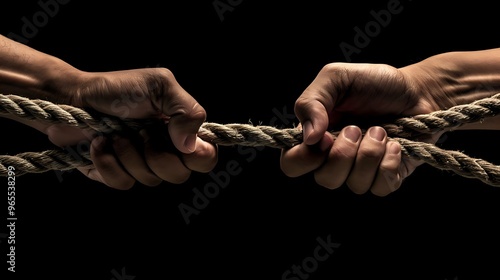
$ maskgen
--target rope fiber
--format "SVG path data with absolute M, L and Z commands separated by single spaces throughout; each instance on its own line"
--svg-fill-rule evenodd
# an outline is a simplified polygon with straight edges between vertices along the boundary
M 500 186 L 500 167 L 482 159 L 472 158 L 461 152 L 442 149 L 432 144 L 414 140 L 421 136 L 433 134 L 445 130 L 453 130 L 467 123 L 480 122 L 487 118 L 495 116 L 500 112 L 500 93 L 468 104 L 458 105 L 445 110 L 436 111 L 432 113 L 400 118 L 391 123 L 381 125 L 387 132 L 389 138 L 398 141 L 401 145 L 403 156 L 418 159 L 438 169 L 451 171 L 463 177 L 478 179 L 484 183 L 493 186 Z M 58 105 L 44 100 L 30 99 L 15 95 L 6 95 L 0 94 L 0 116 L 6 116 L 11 115 L 30 120 L 36 120 L 52 124 L 62 124 L 82 128 L 89 128 L 98 132 L 107 133 L 123 133 L 136 132 L 145 127 L 159 124 L 160 120 L 149 120 L 123 119 L 62 104 Z M 205 122 L 200 127 L 198 135 L 203 140 L 222 146 L 240 145 L 245 146 L 263 146 L 280 149 L 290 148 L 302 142 L 302 131 L 298 128 L 286 128 L 282 129 L 271 126 L 233 123 L 223 124 Z M 27 152 L 14 155 L 0 155 L 0 176 L 7 176 L 9 166 L 15 167 L 17 176 L 29 173 L 40 173 L 52 170 L 68 170 L 92 164 L 88 151 L 78 152 L 61 149 L 54 149 L 41 152 Z M 333 130 L 332 135 L 338 135 Z

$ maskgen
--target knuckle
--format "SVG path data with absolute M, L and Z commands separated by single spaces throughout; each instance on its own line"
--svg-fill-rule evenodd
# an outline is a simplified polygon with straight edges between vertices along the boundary
M 354 187 L 350 185 L 349 186 L 349 187 L 353 193 L 354 193 L 358 195 L 362 195 L 366 193 L 369 188 L 355 187 Z
M 370 190 L 373 195 L 380 197 L 384 197 L 388 195 L 388 194 L 392 192 L 393 191 L 388 191 L 388 188 L 371 188 L 371 190 Z
M 131 189 L 134 185 L 136 181 L 134 179 L 130 178 L 123 177 L 121 178 L 113 178 L 113 183 L 108 183 L 108 187 L 109 186 L 115 189 L 122 190 L 127 190 Z
M 397 171 L 398 170 L 381 170 L 380 174 L 380 178 L 381 178 L 379 183 L 380 187 L 377 189 L 384 189 L 387 194 L 395 191 L 400 187 L 402 180 L 402 178 Z
M 174 184 L 182 184 L 188 181 L 189 177 L 190 179 L 191 172 L 178 172 L 178 173 L 174 175 L 169 179 L 167 181 Z
M 383 150 L 377 147 L 365 147 L 361 146 L 359 149 L 358 154 L 359 157 L 363 159 L 377 161 L 381 159 L 383 156 Z
M 280 167 L 282 171 L 287 177 L 294 178 L 298 177 L 302 174 L 297 170 L 296 166 L 287 162 L 282 160 L 281 162 L 280 160 Z
M 301 174 L 297 174 L 297 173 L 292 171 L 291 169 L 284 166 L 282 166 L 281 169 L 282 171 L 287 177 L 292 178 L 298 177 Z
M 356 155 L 354 150 L 353 149 L 349 149 L 345 147 L 338 147 L 340 146 L 334 144 L 331 149 L 330 152 L 330 156 L 331 158 L 335 158 L 337 160 L 352 160 Z
M 321 72 L 331 73 L 338 72 L 339 70 L 341 71 L 346 68 L 341 66 L 344 64 L 337 62 L 331 62 L 333 63 L 328 63 L 324 65 L 320 71 Z
M 334 63 L 329 63 L 323 66 L 321 70 L 320 69 L 320 73 L 324 73 L 329 76 L 335 77 L 337 80 L 340 76 L 340 78 L 344 78 L 348 76 L 349 70 L 347 66 L 347 64 L 340 62 L 332 62 Z
M 206 120 L 207 116 L 206 110 L 198 103 L 196 102 L 192 109 L 191 108 L 190 115 L 191 119 L 196 122 L 201 124 L 202 123 Z
M 162 182 L 162 180 L 160 178 L 152 176 L 148 176 L 147 178 L 142 178 L 138 181 L 142 184 L 149 187 L 155 187 L 161 184 Z
M 302 95 L 296 99 L 294 106 L 294 111 L 297 113 L 299 113 L 304 110 L 304 108 L 310 107 L 311 101 L 308 97 L 307 99 L 304 95 Z
M 348 179 L 346 182 L 347 187 L 354 193 L 358 195 L 360 195 L 364 194 L 369 190 L 370 186 L 371 185 L 365 186 L 364 184 L 357 182 L 352 181 L 352 179 Z
M 328 176 L 324 176 L 323 174 L 314 173 L 314 178 L 317 184 L 328 189 L 335 189 L 339 188 L 342 184 L 342 182 L 340 182 L 334 178 Z
M 214 169 L 218 162 L 218 149 L 217 145 L 212 146 L 209 144 L 202 142 L 198 142 L 200 144 L 194 153 L 190 154 L 183 154 L 183 161 L 186 166 L 187 167 L 192 170 L 195 170 L 202 173 L 207 173 Z
M 160 68 L 155 68 L 157 77 L 159 77 L 161 81 L 169 83 L 170 82 L 174 79 L 175 79 L 175 77 L 173 73 L 170 69 L 163 67 L 158 67 Z

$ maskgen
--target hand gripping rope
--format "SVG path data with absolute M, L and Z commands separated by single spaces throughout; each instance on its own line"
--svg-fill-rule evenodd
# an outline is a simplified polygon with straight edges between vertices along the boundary
M 401 144 L 402 155 L 420 160 L 438 169 L 451 171 L 466 178 L 476 178 L 491 186 L 500 186 L 500 167 L 482 159 L 472 158 L 458 151 L 445 150 L 429 143 L 410 140 L 416 136 L 429 135 L 447 129 L 455 129 L 466 123 L 480 122 L 486 118 L 495 116 L 500 110 L 500 93 L 475 101 L 469 104 L 458 105 L 445 110 L 436 111 L 431 113 L 396 119 L 393 123 L 381 125 L 387 132 L 389 138 L 397 141 Z M 107 133 L 118 132 L 132 129 L 137 131 L 150 122 L 139 120 L 126 120 L 94 113 L 90 113 L 82 109 L 66 105 L 58 105 L 44 100 L 30 99 L 14 95 L 0 95 L 0 116 L 13 115 L 31 120 L 37 120 L 53 124 L 63 124 L 76 127 L 93 129 L 98 132 Z M 206 122 L 201 125 L 198 134 L 200 138 L 211 143 L 223 146 L 241 145 L 246 146 L 265 146 L 279 149 L 292 147 L 302 142 L 302 131 L 298 128 L 290 128 L 280 129 L 271 126 L 233 123 L 229 124 L 222 124 Z M 7 166 L 13 166 L 18 176 L 28 173 L 40 173 L 52 170 L 68 170 L 92 164 L 89 153 L 84 151 L 78 155 L 61 149 L 39 152 L 26 152 L 15 155 L 0 155 L 0 176 L 8 176 Z M 339 132 L 332 132 L 335 136 Z

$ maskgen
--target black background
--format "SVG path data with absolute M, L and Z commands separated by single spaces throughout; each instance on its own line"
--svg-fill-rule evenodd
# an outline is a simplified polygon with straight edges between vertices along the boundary
M 92 181 L 76 171 L 64 173 L 61 180 L 52 172 L 17 177 L 16 275 L 52 279 L 118 279 L 113 272 L 141 279 L 281 279 L 284 272 L 313 254 L 318 237 L 341 244 L 307 279 L 499 279 L 500 230 L 496 226 L 500 212 L 500 189 L 424 165 L 407 178 L 400 190 L 384 198 L 353 194 L 345 186 L 332 192 L 318 186 L 310 175 L 292 179 L 283 175 L 279 167 L 279 150 L 268 148 L 257 152 L 253 159 L 231 147 L 220 147 L 219 163 L 213 172 L 226 171 L 226 163 L 234 159 L 241 168 L 241 173 L 230 178 L 229 184 L 186 224 L 178 208 L 181 203 L 192 205 L 193 191 L 214 180 L 207 174 L 195 174 L 183 185 L 164 184 L 153 188 L 138 185 L 128 191 L 118 191 Z M 36 49 L 56 56 L 83 70 L 103 71 L 160 66 L 171 69 L 181 85 L 205 107 L 210 122 L 269 124 L 276 111 L 292 113 L 294 101 L 326 63 L 347 60 L 338 45 L 342 42 L 353 44 L 355 26 L 362 28 L 373 19 L 369 11 L 385 9 L 390 1 L 231 1 L 237 4 L 220 19 L 211 1 L 71 1 L 60 8 L 27 44 Z M 401 0 L 403 11 L 392 18 L 359 54 L 352 54 L 352 62 L 387 63 L 399 68 L 440 52 L 494 48 L 500 45 L 496 10 L 493 4 L 448 2 L 437 5 L 431 2 Z M 498 163 L 498 132 L 450 132 L 441 146 Z M 54 148 L 44 134 L 2 119 L 0 152 L 10 154 Z M 35 1 L 0 4 L 1 34 L 21 33 L 22 17 L 30 18 L 42 8 Z M 1 238 L 2 270 L 6 271 L 7 240 Z M 279 124 L 290 128 L 294 122 Z

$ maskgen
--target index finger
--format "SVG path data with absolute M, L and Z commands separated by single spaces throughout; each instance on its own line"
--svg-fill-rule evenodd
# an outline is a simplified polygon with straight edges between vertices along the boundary
M 325 65 L 312 82 L 303 92 L 297 100 L 295 104 L 295 114 L 304 127 L 304 142 L 309 145 L 316 143 L 320 140 L 323 134 L 328 128 L 336 102 L 339 98 L 339 91 L 344 89 L 341 87 L 346 85 L 347 69 L 339 63 Z

